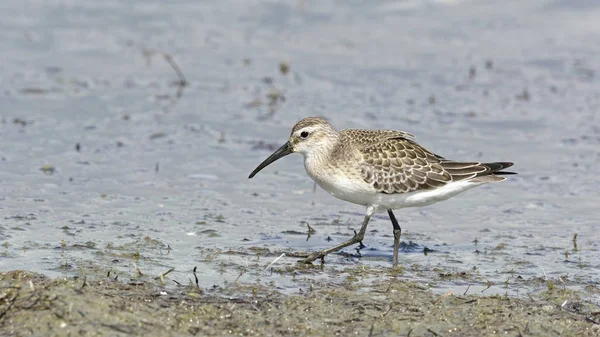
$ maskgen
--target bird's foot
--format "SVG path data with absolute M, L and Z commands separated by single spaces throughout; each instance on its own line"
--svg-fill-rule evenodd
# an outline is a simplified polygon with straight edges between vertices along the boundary
M 303 258 L 307 258 L 310 254 L 306 252 L 287 252 L 284 254 L 288 257 Z
M 320 258 L 324 261 L 324 256 L 327 254 L 323 254 L 322 250 L 317 252 L 315 252 L 309 255 L 303 259 L 298 261 L 299 264 L 309 264 L 316 260 Z
M 359 237 L 357 232 L 356 231 L 355 229 L 354 231 L 354 239 L 356 242 L 357 240 L 359 244 L 358 251 L 359 251 L 364 248 L 366 248 L 366 247 L 362 242 L 362 241 Z

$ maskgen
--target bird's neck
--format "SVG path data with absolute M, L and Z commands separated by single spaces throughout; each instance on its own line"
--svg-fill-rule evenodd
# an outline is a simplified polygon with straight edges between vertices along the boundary
M 327 142 L 320 145 L 318 151 L 311 151 L 311 153 L 307 153 L 304 158 L 304 162 L 305 168 L 307 172 L 315 181 L 324 179 L 323 175 L 330 171 L 326 168 L 328 168 L 335 164 L 332 160 L 335 154 L 336 150 L 336 143 L 331 142 Z

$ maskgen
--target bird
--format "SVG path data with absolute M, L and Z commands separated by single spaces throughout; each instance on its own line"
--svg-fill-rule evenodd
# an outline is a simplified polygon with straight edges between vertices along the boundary
M 362 243 L 370 219 L 377 212 L 387 212 L 392 223 L 394 246 L 392 263 L 395 268 L 398 264 L 398 253 L 401 235 L 401 228 L 393 212 L 395 210 L 408 207 L 421 207 L 448 199 L 462 192 L 483 184 L 500 182 L 506 179 L 505 175 L 517 174 L 503 170 L 512 166 L 513 162 L 500 162 L 456 161 L 447 159 L 426 149 L 415 141 L 415 136 L 407 132 L 394 130 L 344 129 L 338 132 L 324 117 L 305 117 L 293 126 L 288 141 L 257 166 L 248 177 L 253 178 L 258 172 L 277 160 L 292 153 L 300 153 L 304 158 L 304 166 L 307 173 L 316 184 L 336 198 L 366 207 L 366 213 L 360 230 L 350 239 L 330 248 L 304 255 L 300 263 L 309 263 L 353 244 Z

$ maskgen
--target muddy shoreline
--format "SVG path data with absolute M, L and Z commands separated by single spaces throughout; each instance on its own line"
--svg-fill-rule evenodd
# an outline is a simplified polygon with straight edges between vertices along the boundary
M 477 294 L 435 294 L 423 284 L 392 277 L 365 287 L 351 280 L 342 285 L 316 284 L 306 291 L 293 295 L 285 295 L 270 286 L 232 283 L 222 288 L 202 289 L 193 283 L 167 288 L 163 284 L 169 276 L 146 282 L 109 277 L 94 279 L 73 277 L 52 279 L 27 271 L 12 271 L 0 274 L 2 290 L 0 297 L 0 330 L 2 336 L 37 336 L 41 335 L 80 336 L 174 336 L 182 335 L 199 336 L 336 336 L 481 336 L 496 335 L 519 336 L 597 336 L 600 332 L 600 307 L 585 300 L 585 294 L 560 287 L 550 287 L 543 291 L 523 298 L 498 295 L 488 296 Z

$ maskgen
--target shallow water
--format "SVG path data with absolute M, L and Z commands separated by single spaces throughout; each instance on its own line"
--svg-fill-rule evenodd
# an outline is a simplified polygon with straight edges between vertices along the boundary
M 432 283 L 438 290 L 506 292 L 520 294 L 531 291 L 535 280 L 548 278 L 568 286 L 581 287 L 600 283 L 599 192 L 600 136 L 599 105 L 600 5 L 593 1 L 419 1 L 299 1 L 196 2 L 108 1 L 5 2 L 0 13 L 0 33 L 4 57 L 0 69 L 3 98 L 0 102 L 0 214 L 1 270 L 26 269 L 54 276 L 82 274 L 96 264 L 135 278 L 137 270 L 154 276 L 175 267 L 169 276 L 184 283 L 197 265 L 201 286 L 222 285 L 232 282 L 270 282 L 281 290 L 295 291 L 314 281 L 334 282 L 346 276 L 346 268 L 391 266 L 392 247 L 391 224 L 383 213 L 371 222 L 360 258 L 346 254 L 329 257 L 323 271 L 275 273 L 263 269 L 284 251 L 323 249 L 348 238 L 361 226 L 364 208 L 337 200 L 317 188 L 305 174 L 300 155 L 285 157 L 248 181 L 248 173 L 286 139 L 293 123 L 308 115 L 323 115 L 339 128 L 395 128 L 415 133 L 418 141 L 435 152 L 457 160 L 514 161 L 517 174 L 505 182 L 476 188 L 445 202 L 423 208 L 398 210 L 405 250 L 399 255 L 407 278 Z M 168 53 L 179 65 L 188 83 L 177 99 L 177 76 L 160 52 Z M 274 267 L 293 266 L 295 259 L 282 257 Z M 308 240 L 306 222 L 316 230 Z M 286 74 L 279 70 L 281 61 L 290 66 Z M 447 273 L 467 273 L 458 278 Z M 343 252 L 356 254 L 354 247 Z

